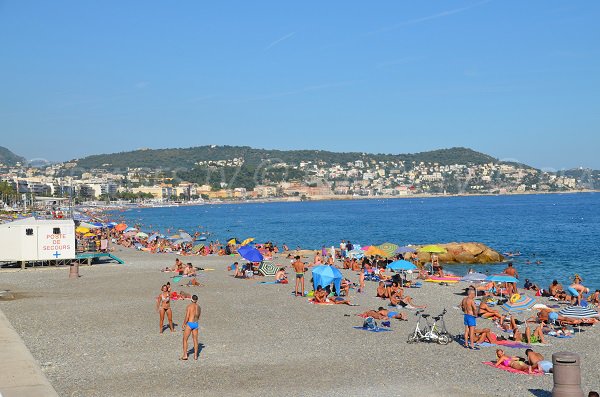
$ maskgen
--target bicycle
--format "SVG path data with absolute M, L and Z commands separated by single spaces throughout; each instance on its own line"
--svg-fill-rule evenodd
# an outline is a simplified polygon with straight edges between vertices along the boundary
M 407 343 L 413 343 L 426 341 L 427 342 L 436 342 L 442 345 L 447 345 L 451 340 L 450 336 L 447 331 L 443 317 L 447 313 L 445 308 L 440 315 L 433 317 L 433 323 L 429 324 L 428 318 L 432 316 L 429 314 L 424 314 L 422 310 L 418 310 L 414 315 L 419 317 L 414 332 L 409 335 Z M 425 323 L 423 326 L 421 320 L 422 318 Z M 438 323 L 442 323 L 439 326 Z

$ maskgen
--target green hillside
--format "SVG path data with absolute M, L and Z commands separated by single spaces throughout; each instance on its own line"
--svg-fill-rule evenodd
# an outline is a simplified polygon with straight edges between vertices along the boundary
M 8 149 L 4 147 L 0 146 L 0 164 L 2 164 L 12 166 L 19 162 L 22 164 L 25 164 L 27 160 L 23 157 L 17 155 Z
M 457 148 L 443 149 L 411 154 L 369 154 L 353 152 L 334 152 L 314 150 L 278 150 L 256 149 L 243 146 L 200 146 L 190 148 L 150 149 L 89 156 L 76 161 L 79 167 L 86 169 L 93 168 L 127 168 L 144 167 L 153 169 L 161 167 L 166 168 L 192 168 L 197 161 L 204 161 L 229 160 L 235 158 L 244 158 L 246 165 L 257 165 L 266 160 L 296 164 L 302 161 L 323 161 L 328 164 L 344 164 L 360 159 L 364 161 L 383 161 L 436 162 L 442 165 L 459 164 L 479 164 L 499 161 L 495 158 L 467 148 Z

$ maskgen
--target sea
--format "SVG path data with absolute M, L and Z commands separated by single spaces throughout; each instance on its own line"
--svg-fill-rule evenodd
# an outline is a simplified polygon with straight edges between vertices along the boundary
M 564 194 L 474 196 L 328 201 L 281 202 L 226 204 L 134 209 L 111 214 L 116 219 L 130 224 L 140 224 L 145 232 L 158 231 L 167 234 L 174 234 L 181 229 L 192 234 L 197 231 L 211 233 L 207 240 L 218 240 L 222 242 L 234 237 L 242 240 L 252 236 L 258 242 L 272 241 L 277 244 L 287 244 L 290 248 L 317 249 L 334 245 L 338 247 L 341 240 L 350 240 L 353 244 L 370 245 L 390 242 L 400 245 L 475 241 L 484 243 L 500 252 L 521 252 L 520 256 L 509 258 L 519 272 L 521 283 L 527 278 L 546 289 L 553 278 L 567 285 L 575 273 L 583 277 L 583 284 L 593 289 L 600 289 L 600 193 Z M 506 267 L 506 263 L 485 265 L 448 265 L 445 270 L 462 275 L 470 268 L 486 273 L 499 273 Z

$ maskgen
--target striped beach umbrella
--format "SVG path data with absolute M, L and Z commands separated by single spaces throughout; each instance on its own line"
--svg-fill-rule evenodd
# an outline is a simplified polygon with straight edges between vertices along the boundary
M 566 317 L 578 319 L 584 319 L 588 318 L 597 317 L 600 315 L 597 311 L 594 310 L 589 307 L 575 306 L 569 306 L 560 310 L 558 313 L 563 316 Z
M 388 242 L 386 242 L 376 247 L 378 248 L 386 254 L 386 257 L 393 257 L 395 254 L 397 249 L 399 248 L 398 245 Z
M 193 245 L 192 251 L 193 253 L 197 253 L 205 247 L 205 245 L 203 244 L 198 244 L 194 246 Z
M 273 262 L 267 261 L 263 261 L 260 265 L 258 269 L 259 272 L 265 276 L 275 276 L 276 272 L 277 272 L 278 268 Z
M 505 311 L 511 313 L 516 313 L 525 311 L 531 309 L 536 303 L 535 299 L 525 295 L 521 295 L 519 298 L 514 301 L 510 299 L 500 307 Z

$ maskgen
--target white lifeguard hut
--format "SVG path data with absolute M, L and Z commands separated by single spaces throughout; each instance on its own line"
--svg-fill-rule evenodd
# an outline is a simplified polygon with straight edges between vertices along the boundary
M 75 247 L 75 222 L 71 219 L 38 219 L 31 217 L 0 225 L 0 262 L 20 262 L 23 269 L 27 262 L 71 260 L 76 258 Z

